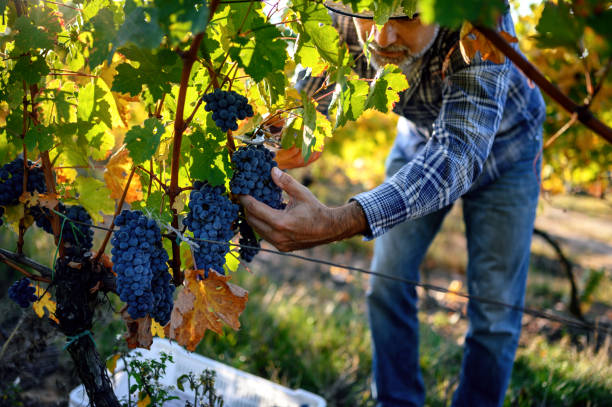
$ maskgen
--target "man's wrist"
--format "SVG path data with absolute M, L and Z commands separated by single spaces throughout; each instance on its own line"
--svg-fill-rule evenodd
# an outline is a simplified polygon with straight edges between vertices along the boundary
M 356 201 L 352 201 L 342 206 L 332 209 L 332 226 L 333 230 L 337 231 L 336 240 L 340 240 L 360 234 L 364 234 L 370 229 L 364 212 L 360 204 Z

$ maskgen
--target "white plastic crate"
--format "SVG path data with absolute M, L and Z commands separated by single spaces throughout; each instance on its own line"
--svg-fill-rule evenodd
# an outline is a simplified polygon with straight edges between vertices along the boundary
M 165 377 L 161 380 L 162 384 L 176 387 L 177 378 L 192 371 L 196 375 L 206 369 L 216 371 L 215 386 L 217 394 L 223 397 L 225 407 L 326 407 L 326 402 L 322 397 L 301 389 L 293 390 L 259 377 L 197 354 L 188 352 L 179 345 L 162 338 L 155 338 L 150 350 L 142 349 L 134 350 L 142 353 L 142 359 L 156 359 L 161 352 L 165 352 L 173 357 L 174 363 L 169 363 L 167 368 Z M 115 374 L 112 378 L 114 390 L 119 400 L 127 398 L 128 390 L 127 374 L 124 369 L 123 363 L 119 359 Z M 88 398 L 83 385 L 74 389 L 70 394 L 69 407 L 85 407 L 89 405 Z M 183 392 L 177 389 L 171 394 L 178 396 L 179 400 L 173 400 L 165 403 L 163 407 L 184 407 L 185 401 L 189 400 L 193 403 L 194 394 L 190 391 Z

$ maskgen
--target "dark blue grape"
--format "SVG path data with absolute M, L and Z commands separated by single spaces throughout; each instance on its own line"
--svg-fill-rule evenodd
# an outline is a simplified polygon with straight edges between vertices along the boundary
M 200 181 L 195 181 L 194 188 L 190 195 L 189 210 L 188 216 L 183 220 L 183 224 L 194 234 L 195 241 L 199 245 L 199 249 L 194 250 L 195 263 L 198 269 L 204 270 L 204 275 L 207 279 L 210 268 L 221 274 L 225 274 L 223 267 L 225 263 L 225 257 L 229 250 L 230 245 L 206 242 L 199 239 L 227 242 L 233 237 L 232 225 L 238 215 L 238 205 L 232 203 L 228 197 L 224 187 L 220 186 L 213 187 Z
M 276 209 L 281 209 L 285 206 L 282 202 L 282 191 L 274 182 L 271 177 L 271 169 L 278 165 L 274 160 L 274 154 L 262 145 L 248 145 L 237 149 L 232 156 L 232 165 L 234 172 L 233 176 L 230 182 L 230 189 L 233 194 L 247 194 L 251 195 L 256 199 Z
M 239 249 L 240 258 L 247 262 L 251 262 L 255 256 L 259 253 L 260 247 L 260 241 L 251 227 L 247 222 L 245 217 L 244 210 L 241 209 L 238 222 L 238 228 L 240 235 L 239 243 L 241 246 Z M 243 247 L 245 246 L 251 246 L 249 247 Z
M 174 287 L 171 283 L 171 276 L 168 270 L 168 256 L 161 242 L 161 232 L 155 221 L 146 217 L 142 212 L 125 210 L 115 219 L 115 224 L 120 229 L 115 232 L 111 241 L 113 247 L 111 251 L 115 271 L 117 275 L 117 289 L 120 299 L 127 303 L 129 316 L 135 319 L 144 317 L 149 313 L 159 324 L 164 325 L 168 323 L 173 306 L 173 297 Z
M 15 205 L 19 203 L 19 198 L 23 191 L 24 162 L 22 158 L 17 158 L 9 163 L 4 165 L 0 170 L 0 206 Z M 32 167 L 33 163 L 28 161 L 29 168 L 28 173 L 27 192 L 32 192 L 37 191 L 40 193 L 46 193 L 46 188 L 44 176 L 42 169 L 38 166 Z
M 16 303 L 23 308 L 27 308 L 31 303 L 37 300 L 35 293 L 35 288 L 30 285 L 30 280 L 26 277 L 14 282 L 9 288 L 8 292 L 9 298 L 16 302 Z
M 205 103 L 205 111 L 213 111 L 212 118 L 216 125 L 224 132 L 230 130 L 234 131 L 238 129 L 237 120 L 242 120 L 248 117 L 252 117 L 254 114 L 252 107 L 248 102 L 247 98 L 233 91 L 224 91 L 217 88 L 215 91 L 204 95 L 202 99 Z
M 68 252 L 67 254 L 77 256 L 90 250 L 93 245 L 93 237 L 94 233 L 91 227 L 92 223 L 91 217 L 84 207 L 79 205 L 69 206 L 60 202 L 56 211 L 68 218 L 65 222 L 63 217 L 60 217 L 60 226 L 63 222 L 62 238 L 66 245 Z M 29 209 L 36 222 L 36 225 L 44 230 L 48 233 L 53 234 L 50 218 L 52 213 L 48 208 L 33 207 Z

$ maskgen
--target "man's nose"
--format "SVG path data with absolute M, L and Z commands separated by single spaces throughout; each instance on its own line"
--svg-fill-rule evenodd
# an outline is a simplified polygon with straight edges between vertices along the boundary
M 383 48 L 393 44 L 397 41 L 397 34 L 395 29 L 392 24 L 388 22 L 388 23 L 384 24 L 382 28 L 379 31 L 374 24 L 375 33 L 374 40 L 379 46 Z

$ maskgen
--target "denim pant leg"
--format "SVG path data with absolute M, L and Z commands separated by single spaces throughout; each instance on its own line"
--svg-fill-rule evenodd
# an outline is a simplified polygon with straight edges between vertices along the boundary
M 530 157 L 518 163 L 491 184 L 470 192 L 463 197 L 463 204 L 469 257 L 467 273 L 469 294 L 492 299 L 523 307 L 530 252 L 530 247 L 539 190 L 539 171 L 534 170 L 533 159 Z M 509 381 L 520 334 L 522 313 L 512 309 L 470 300 L 468 306 L 468 314 L 470 325 L 466 338 L 459 386 L 453 397 L 453 406 L 486 407 L 502 406 Z
M 368 309 L 372 339 L 373 363 L 373 396 L 378 402 L 378 407 L 393 407 L 422 406 L 425 399 L 425 389 L 419 366 L 418 338 L 417 295 L 414 286 L 372 275 L 367 296 Z M 407 221 L 394 227 L 376 240 L 372 268 L 378 272 L 417 281 L 419 277 L 419 266 L 444 217 L 451 206 L 418 219 Z

